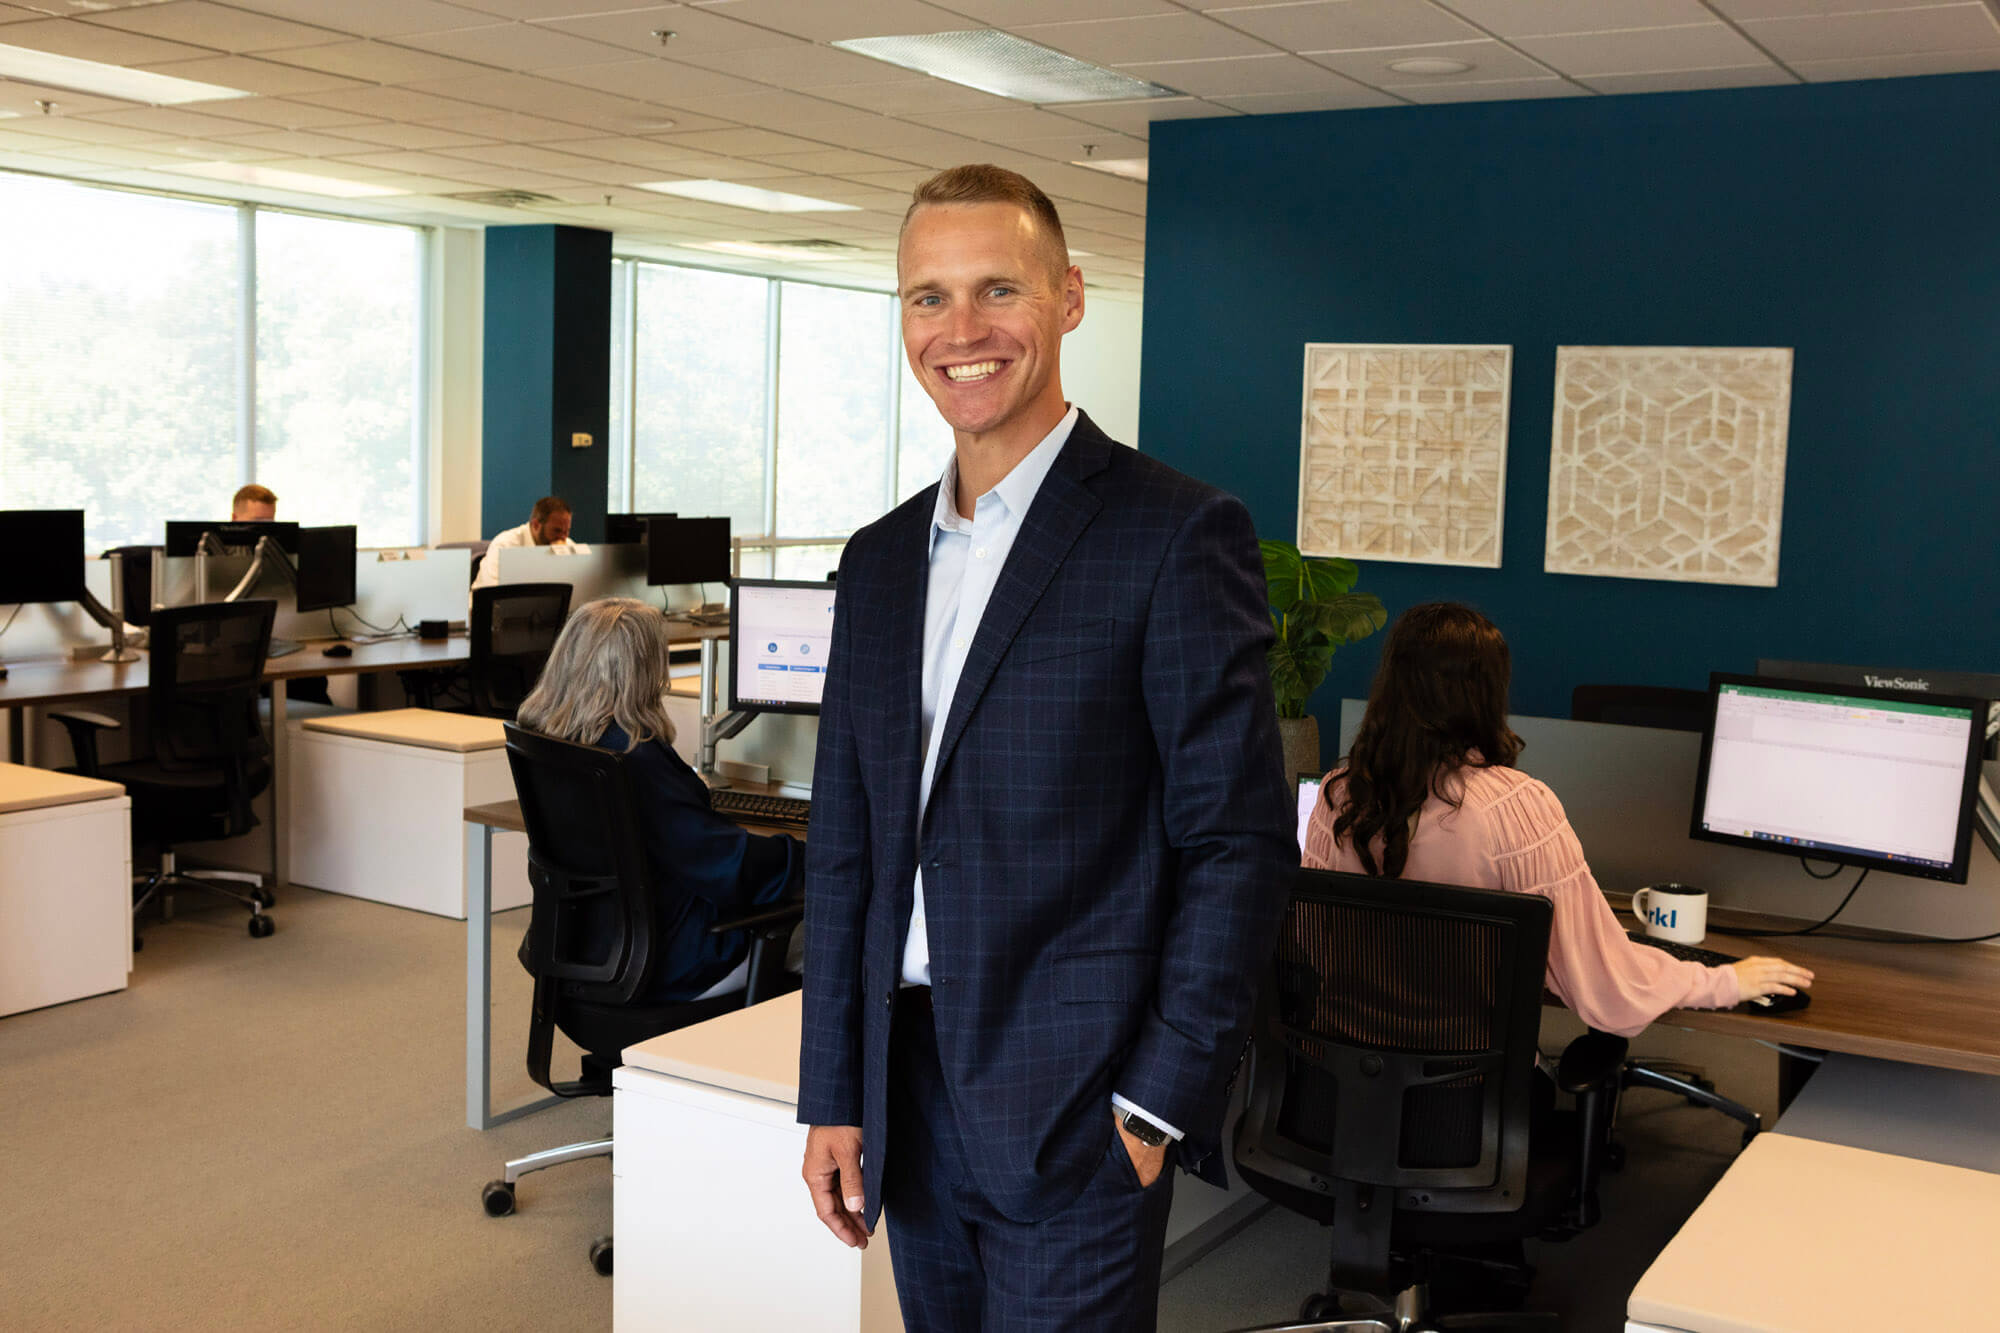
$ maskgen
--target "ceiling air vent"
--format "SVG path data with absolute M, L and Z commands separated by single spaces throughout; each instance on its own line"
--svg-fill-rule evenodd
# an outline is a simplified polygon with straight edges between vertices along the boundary
M 513 188 L 452 194 L 447 197 L 467 202 L 498 207 L 512 208 L 535 204 L 558 203 L 554 196 Z

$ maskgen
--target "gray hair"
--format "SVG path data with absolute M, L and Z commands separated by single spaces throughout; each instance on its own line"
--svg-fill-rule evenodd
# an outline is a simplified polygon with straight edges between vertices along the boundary
M 523 728 L 556 738 L 592 745 L 614 721 L 628 736 L 628 750 L 654 738 L 671 743 L 676 732 L 663 703 L 669 684 L 669 630 L 662 611 L 637 599 L 613 597 L 590 602 L 570 613 L 535 687 L 519 707 L 517 721 Z

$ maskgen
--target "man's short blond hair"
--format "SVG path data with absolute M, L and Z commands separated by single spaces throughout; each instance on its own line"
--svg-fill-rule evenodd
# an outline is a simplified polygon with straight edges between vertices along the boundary
M 1065 235 L 1057 209 L 1047 195 L 1024 175 L 993 164 L 967 164 L 943 170 L 916 186 L 902 224 L 905 231 L 917 210 L 927 205 L 1003 203 L 1021 208 L 1036 222 L 1048 251 L 1051 271 L 1059 286 L 1070 265 Z
M 278 496 L 267 487 L 253 483 L 242 486 L 234 494 L 231 505 L 232 516 L 246 504 L 263 504 L 275 507 L 278 502 Z

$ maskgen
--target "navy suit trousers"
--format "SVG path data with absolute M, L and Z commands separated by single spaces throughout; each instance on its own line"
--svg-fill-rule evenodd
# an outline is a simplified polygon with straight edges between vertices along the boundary
M 889 1153 L 882 1180 L 883 1211 L 893 1246 L 893 1267 L 903 1319 L 910 1333 L 1132 1333 L 1155 1328 L 1166 1228 L 1175 1174 L 1172 1153 L 1153 1185 L 1143 1188 L 1115 1126 L 1109 1099 L 1085 1112 L 1101 1116 L 1108 1145 L 1088 1183 L 1069 1207 L 1037 1223 L 1019 1223 L 1006 1218 L 980 1194 L 965 1156 L 978 1145 L 964 1142 L 943 1080 L 928 990 L 902 991 L 893 1016 L 890 1046 Z

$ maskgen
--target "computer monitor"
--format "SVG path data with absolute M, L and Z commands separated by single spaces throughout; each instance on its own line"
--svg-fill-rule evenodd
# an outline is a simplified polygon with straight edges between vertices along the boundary
M 647 583 L 652 586 L 678 585 L 727 582 L 731 576 L 730 520 L 726 517 L 677 518 L 652 518 L 647 525 Z
M 299 525 L 295 522 L 241 522 L 218 520 L 168 520 L 165 525 L 165 554 L 170 557 L 187 557 L 197 555 L 203 533 L 215 533 L 220 545 L 226 549 L 247 551 L 255 547 L 261 536 L 270 535 L 285 552 L 296 555 L 299 549 Z
M 78 509 L 0 510 L 0 549 L 8 553 L 0 562 L 0 604 L 80 602 L 85 598 L 85 511 Z
M 352 605 L 357 598 L 357 530 L 354 524 L 300 529 L 296 584 L 296 610 L 304 612 Z
M 730 640 L 730 679 L 729 704 L 732 711 L 818 714 L 831 642 L 835 597 L 832 583 L 767 580 L 738 580 L 734 585 Z
M 1711 705 L 1698 768 L 1690 832 L 1692 838 L 1956 883 L 1966 883 L 1987 704 L 1969 697 L 1717 673 L 1710 680 Z
M 1985 757 L 1988 762 L 2000 760 L 2000 674 L 1922 669 L 1872 667 L 1759 659 L 1756 673 L 1761 676 L 1877 688 L 1937 692 L 1989 701 L 1985 732 Z
M 1298 819 L 1297 836 L 1302 857 L 1305 850 L 1310 819 L 1318 803 L 1323 774 L 1299 774 L 1297 780 L 1297 811 Z
M 643 513 L 636 512 L 623 514 L 606 514 L 605 544 L 637 544 L 646 540 L 648 524 L 653 519 L 674 519 L 679 516 L 674 513 Z

